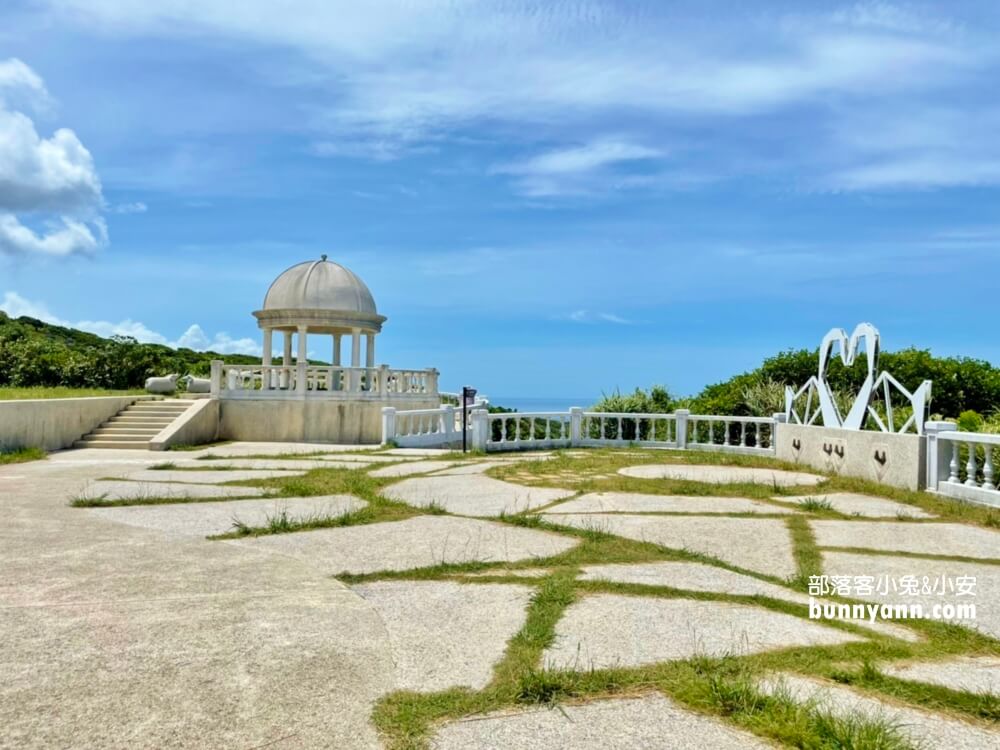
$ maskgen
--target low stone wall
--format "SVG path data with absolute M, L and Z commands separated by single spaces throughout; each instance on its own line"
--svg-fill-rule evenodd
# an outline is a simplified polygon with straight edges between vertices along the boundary
M 219 433 L 220 419 L 219 400 L 205 398 L 199 399 L 172 423 L 153 438 L 149 446 L 151 450 L 165 450 L 172 445 L 198 445 L 215 441 Z
M 220 425 L 218 438 L 226 440 L 292 442 L 321 442 L 347 444 L 379 444 L 382 439 L 382 408 L 388 406 L 410 409 L 425 409 L 439 407 L 439 399 L 436 395 L 423 399 L 407 399 L 403 408 L 395 399 L 356 401 L 313 399 L 220 399 Z
M 66 448 L 131 404 L 150 397 L 140 396 L 114 396 L 58 399 L 37 399 L 0 401 L 0 450 L 8 451 L 28 447 L 38 447 L 50 451 Z
M 790 424 L 781 424 L 777 426 L 776 458 L 839 475 L 856 477 L 911 490 L 924 489 L 926 478 L 926 439 L 920 435 L 848 430 Z

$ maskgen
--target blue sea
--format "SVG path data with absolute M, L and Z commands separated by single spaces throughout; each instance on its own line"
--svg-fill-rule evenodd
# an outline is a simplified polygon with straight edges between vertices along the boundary
M 575 406 L 584 408 L 588 408 L 598 401 L 600 397 L 560 398 L 533 397 L 494 395 L 487 393 L 491 405 L 515 409 L 520 412 L 564 412 Z

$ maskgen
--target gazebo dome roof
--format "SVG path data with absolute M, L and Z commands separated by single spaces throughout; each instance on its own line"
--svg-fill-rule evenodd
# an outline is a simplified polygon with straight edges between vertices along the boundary
M 320 260 L 300 263 L 283 272 L 271 285 L 265 297 L 263 311 L 292 310 L 320 310 L 353 313 L 369 316 L 378 316 L 377 309 L 371 292 L 362 280 L 347 268 L 329 260 L 324 254 Z

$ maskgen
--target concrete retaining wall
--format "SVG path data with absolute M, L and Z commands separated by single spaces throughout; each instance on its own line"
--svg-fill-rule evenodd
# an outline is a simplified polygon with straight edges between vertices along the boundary
M 220 421 L 220 401 L 213 399 L 199 399 L 193 404 L 171 424 L 155 436 L 150 442 L 150 450 L 165 450 L 172 445 L 198 445 L 215 441 L 218 437 Z
M 382 439 L 382 407 L 399 405 L 397 400 L 349 401 L 314 399 L 286 399 L 274 400 L 252 399 L 220 399 L 220 425 L 218 438 L 228 440 L 290 442 L 322 442 L 346 444 L 379 444 Z M 426 409 L 439 407 L 439 398 L 435 395 L 423 400 L 407 400 L 406 409 Z
M 777 426 L 776 458 L 814 468 L 834 474 L 857 477 L 912 490 L 923 489 L 926 479 L 926 439 L 914 434 L 895 434 L 870 431 L 859 431 L 789 424 L 781 424 Z
M 122 396 L 55 399 L 39 399 L 0 401 L 0 450 L 8 451 L 26 447 L 38 447 L 50 451 L 69 447 L 77 440 L 131 404 L 149 398 L 142 396 Z

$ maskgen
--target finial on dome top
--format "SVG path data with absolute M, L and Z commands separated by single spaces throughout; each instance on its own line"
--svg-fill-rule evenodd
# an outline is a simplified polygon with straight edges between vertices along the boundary
M 321 261 L 326 261 L 328 257 L 326 254 L 321 254 Z

